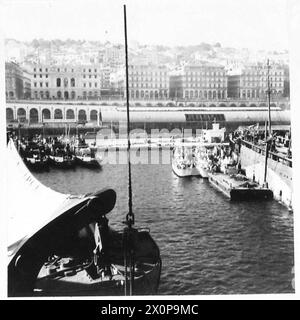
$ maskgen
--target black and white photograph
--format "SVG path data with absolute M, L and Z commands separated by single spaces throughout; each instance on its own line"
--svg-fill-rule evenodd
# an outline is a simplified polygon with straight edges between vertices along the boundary
M 4 293 L 7 298 L 92 297 L 145 297 L 283 295 L 295 295 L 295 214 L 297 207 L 294 189 L 296 141 L 295 112 L 299 107 L 293 97 L 298 92 L 294 80 L 297 73 L 292 63 L 294 38 L 291 32 L 300 16 L 300 7 L 294 0 L 152 0 L 101 0 L 14 0 L 1 2 L 1 35 L 3 39 L 3 56 L 1 100 L 5 141 L 1 154 L 5 163 L 1 179 L 4 195 L 3 210 L 5 254 L 7 258 L 1 262 L 6 280 Z

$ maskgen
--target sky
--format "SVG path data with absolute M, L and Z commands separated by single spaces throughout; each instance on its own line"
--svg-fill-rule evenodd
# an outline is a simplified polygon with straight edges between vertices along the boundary
M 1 8 L 2 18 L 1 17 L 2 27 L 5 38 L 13 38 L 24 41 L 29 41 L 35 38 L 53 39 L 57 38 L 65 40 L 66 38 L 118 42 L 123 44 L 123 4 L 127 4 L 128 35 L 129 41 L 134 40 L 144 44 L 158 44 L 174 46 L 179 45 L 192 45 L 204 42 L 212 43 L 219 42 L 224 46 L 229 46 L 237 48 L 264 49 L 277 50 L 288 49 L 287 29 L 288 25 L 287 12 L 287 0 L 83 0 L 0 0 L 2 4 Z

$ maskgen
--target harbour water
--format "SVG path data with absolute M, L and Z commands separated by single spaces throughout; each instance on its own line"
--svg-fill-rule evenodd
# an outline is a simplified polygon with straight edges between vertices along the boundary
M 294 274 L 293 216 L 286 208 L 275 201 L 265 202 L 231 202 L 210 186 L 208 182 L 198 177 L 180 178 L 173 173 L 170 164 L 137 164 L 132 166 L 133 192 L 133 205 L 137 227 L 149 227 L 152 235 L 160 247 L 163 265 L 159 295 L 174 295 L 282 293 L 294 292 L 293 284 Z M 117 191 L 117 202 L 115 208 L 108 216 L 112 225 L 116 228 L 122 228 L 127 210 L 128 180 L 127 165 L 104 164 L 102 169 L 97 171 L 79 167 L 73 170 L 52 169 L 48 172 L 33 173 L 41 182 L 55 190 L 65 193 L 78 194 L 93 192 L 105 187 L 111 187 Z

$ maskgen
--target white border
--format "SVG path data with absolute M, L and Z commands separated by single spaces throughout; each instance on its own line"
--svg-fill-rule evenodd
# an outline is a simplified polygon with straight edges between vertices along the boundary
M 150 296 L 141 297 L 137 296 L 131 297 L 98 297 L 46 298 L 33 298 L 36 300 L 67 300 L 72 299 L 76 300 L 80 299 L 87 300 L 109 300 L 113 301 L 120 300 L 149 300 L 152 298 L 159 300 L 223 300 L 255 300 L 265 300 L 263 299 L 278 300 L 299 299 L 299 276 L 300 272 L 299 261 L 299 254 L 300 246 L 299 239 L 300 231 L 298 214 L 300 207 L 297 191 L 300 183 L 299 167 L 300 163 L 300 146 L 299 142 L 300 132 L 300 125 L 298 124 L 300 103 L 300 44 L 299 40 L 300 30 L 300 0 L 287 0 L 287 8 L 290 49 L 290 68 L 291 90 L 292 127 L 293 141 L 293 155 L 294 171 L 293 175 L 294 189 L 294 233 L 295 255 L 295 274 L 296 294 L 274 294 L 217 295 L 188 295 L 164 296 L 164 295 L 149 297 Z M 7 259 L 6 236 L 6 225 L 4 203 L 1 196 L 5 194 L 5 188 L 3 180 L 5 168 L 3 158 L 0 152 L 0 195 L 1 193 L 0 202 L 0 298 L 7 299 L 7 281 L 6 277 L 7 271 L 6 263 Z M 1 129 L 0 140 L 0 150 L 5 147 L 6 136 L 5 135 L 5 88 L 4 55 L 4 38 L 5 38 L 1 24 L 3 11 L 1 7 L 3 0 L 0 0 L 0 98 L 0 125 Z M 32 5 L 36 1 L 29 1 Z M 169 0 L 171 6 L 173 1 Z M 255 23 L 255 17 L 252 22 Z

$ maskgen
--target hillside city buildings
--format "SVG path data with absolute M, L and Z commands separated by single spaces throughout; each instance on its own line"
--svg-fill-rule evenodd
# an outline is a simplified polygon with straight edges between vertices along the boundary
M 157 66 L 149 64 L 129 65 L 129 92 L 131 100 L 139 100 L 178 99 L 191 101 L 208 100 L 220 100 L 228 98 L 257 99 L 265 97 L 269 82 L 272 94 L 278 98 L 287 96 L 287 86 L 289 82 L 284 68 L 274 64 L 269 71 L 269 81 L 267 67 L 262 65 L 252 65 L 246 66 L 240 71 L 235 74 L 227 72 L 223 66 L 209 64 L 197 65 L 188 65 L 176 70 L 171 70 L 164 66 Z M 121 69 L 113 72 L 108 68 L 103 68 L 98 64 L 77 66 L 69 65 L 58 65 L 54 66 L 42 65 L 34 65 L 31 70 L 22 69 L 19 65 L 13 62 L 7 62 L 5 66 L 6 76 L 6 98 L 10 100 L 20 99 L 49 100 L 84 100 L 117 99 L 124 98 L 126 94 L 125 87 L 125 72 Z
M 176 100 L 191 101 L 237 99 L 265 99 L 269 81 L 272 97 L 280 98 L 289 97 L 289 72 L 285 57 L 286 53 L 278 54 L 269 52 L 271 64 L 269 71 L 269 78 L 266 64 L 259 60 L 256 55 L 251 55 L 246 49 L 239 52 L 231 48 L 222 48 L 220 44 L 214 46 L 206 44 L 190 47 L 169 48 L 160 46 L 143 46 L 134 43 L 130 48 L 129 57 L 129 94 L 131 100 Z M 35 100 L 103 100 L 124 99 L 126 95 L 125 82 L 124 49 L 121 45 L 114 45 L 110 43 L 98 47 L 99 44 L 69 40 L 65 42 L 57 40 L 53 41 L 35 40 L 31 44 L 19 43 L 13 40 L 8 40 L 5 70 L 6 74 L 6 100 L 30 99 Z

